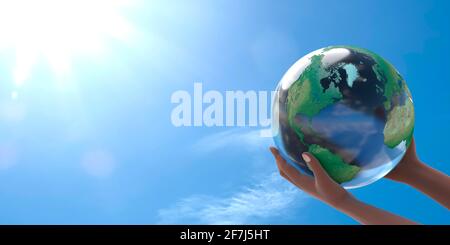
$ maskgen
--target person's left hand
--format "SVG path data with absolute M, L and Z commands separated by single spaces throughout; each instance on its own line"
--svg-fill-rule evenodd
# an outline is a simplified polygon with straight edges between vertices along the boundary
M 283 177 L 296 186 L 307 193 L 332 206 L 339 209 L 346 205 L 350 202 L 355 201 L 355 198 L 347 191 L 332 179 L 331 178 L 322 167 L 318 160 L 310 153 L 303 153 L 302 156 L 309 168 L 313 173 L 315 177 L 308 176 L 299 172 L 299 171 L 289 164 L 286 161 L 279 153 L 279 152 L 275 147 L 271 147 L 270 149 L 275 158 L 281 176 Z

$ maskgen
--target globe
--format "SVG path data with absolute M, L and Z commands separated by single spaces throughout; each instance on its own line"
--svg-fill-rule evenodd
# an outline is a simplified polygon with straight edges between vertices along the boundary
M 350 46 L 330 46 L 312 52 L 301 58 L 288 69 L 277 86 L 273 102 L 272 123 L 275 143 L 285 160 L 299 171 L 313 176 L 300 155 L 304 152 L 309 152 L 315 156 L 332 179 L 347 189 L 365 186 L 383 177 L 397 165 L 405 153 L 412 140 L 414 124 L 414 110 L 411 94 L 403 78 L 390 63 L 380 56 L 368 50 Z

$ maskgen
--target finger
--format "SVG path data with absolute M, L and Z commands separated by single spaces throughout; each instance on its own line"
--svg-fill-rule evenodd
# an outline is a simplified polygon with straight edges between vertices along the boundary
M 278 150 L 274 147 L 270 147 L 270 149 L 276 161 L 278 167 L 281 173 L 287 164 L 288 165 L 286 161 L 281 155 Z
M 280 173 L 280 175 L 284 176 L 283 175 L 283 173 L 286 177 L 285 170 L 283 169 L 287 168 L 284 166 L 287 165 L 286 160 L 280 155 L 278 150 L 275 147 L 271 147 L 270 149 L 276 161 L 277 166 Z
M 331 179 L 331 178 L 323 168 L 320 163 L 312 154 L 305 152 L 302 155 L 302 156 L 306 163 L 309 169 L 313 172 L 315 177 L 316 183 L 321 184 L 329 183 L 335 181 Z
M 269 148 L 271 152 L 272 153 L 276 160 L 278 160 L 279 157 L 281 157 L 279 153 L 278 149 L 272 146 L 272 147 Z
M 281 175 L 282 171 L 283 172 L 281 165 L 282 164 L 286 161 L 285 160 L 279 153 L 278 149 L 277 149 L 274 147 L 270 147 L 270 151 L 271 151 L 275 159 L 277 166 Z
M 278 150 L 274 147 L 270 147 L 270 149 L 275 158 L 278 168 L 280 171 L 280 173 L 283 172 L 287 175 L 289 175 L 288 172 L 298 172 L 296 169 L 286 162 L 286 161 L 280 154 Z
M 280 154 L 277 148 L 273 147 L 270 147 L 270 151 L 271 151 L 274 158 L 275 158 L 275 162 L 277 165 L 278 171 L 279 171 L 281 176 L 288 176 L 284 173 L 283 166 L 286 161 Z
M 287 163 L 285 159 L 280 155 L 278 150 L 276 148 L 272 147 L 270 149 L 272 152 L 276 160 L 277 165 L 280 173 L 283 177 L 285 176 L 290 179 L 288 180 L 302 190 L 309 192 L 314 192 L 314 181 L 312 178 L 301 173 L 294 167 Z
M 271 146 L 271 150 L 274 156 L 277 167 L 280 174 L 280 175 L 288 180 L 292 183 L 292 182 L 289 178 L 284 172 L 282 169 L 283 168 L 282 165 L 284 164 L 285 160 L 279 154 L 277 149 L 272 147 Z M 293 184 L 295 185 L 294 182 Z

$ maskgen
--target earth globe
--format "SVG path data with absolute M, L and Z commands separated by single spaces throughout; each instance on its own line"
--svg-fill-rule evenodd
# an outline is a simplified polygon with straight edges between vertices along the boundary
M 299 171 L 313 176 L 300 155 L 306 151 L 311 153 L 320 161 L 322 166 L 329 176 L 346 189 L 361 187 L 370 184 L 383 177 L 397 165 L 405 153 L 412 140 L 414 124 L 414 109 L 410 91 L 401 75 L 390 63 L 380 56 L 368 50 L 351 46 L 330 46 L 312 52 L 301 58 L 288 69 L 277 86 L 274 98 L 272 112 L 272 127 L 275 143 L 285 160 Z

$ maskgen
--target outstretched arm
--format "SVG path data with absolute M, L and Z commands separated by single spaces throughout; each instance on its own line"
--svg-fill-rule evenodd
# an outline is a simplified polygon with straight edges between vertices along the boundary
M 450 210 L 450 177 L 445 174 L 434 169 L 420 161 L 416 153 L 415 142 L 413 140 L 403 159 L 386 177 L 386 178 L 412 186 L 435 200 Z
M 362 224 L 371 224 L 375 225 L 384 224 L 391 224 L 389 225 L 400 224 L 411 225 L 416 223 L 404 218 L 391 213 L 366 204 L 358 200 L 352 195 L 333 180 L 330 178 L 317 159 L 312 155 L 308 153 L 304 153 L 302 156 L 309 168 L 314 174 L 314 178 L 303 174 L 298 171 L 292 166 L 287 163 L 281 156 L 276 148 L 272 147 L 270 149 L 275 158 L 278 167 L 281 175 L 293 184 L 307 193 L 348 215 Z

